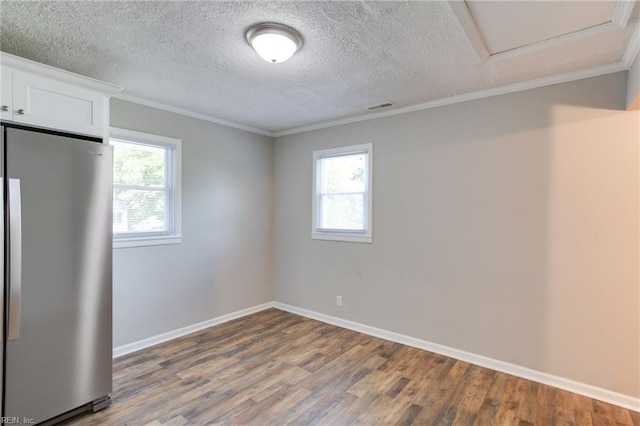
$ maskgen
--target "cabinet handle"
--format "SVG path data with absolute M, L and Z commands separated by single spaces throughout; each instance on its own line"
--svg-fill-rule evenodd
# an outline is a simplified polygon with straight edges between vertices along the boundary
M 23 109 L 18 109 L 17 112 L 18 114 L 23 115 L 25 114 L 25 110 Z
M 2 111 L 4 112 L 9 111 L 9 107 L 6 105 L 2 105 Z

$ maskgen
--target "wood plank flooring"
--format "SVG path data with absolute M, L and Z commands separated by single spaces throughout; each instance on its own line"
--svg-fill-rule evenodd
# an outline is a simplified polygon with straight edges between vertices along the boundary
M 207 424 L 294 425 L 400 424 L 435 425 L 614 425 L 640 426 L 640 414 L 572 393 L 435 354 L 337 327 L 275 309 L 270 309 L 174 340 L 115 360 L 113 405 L 104 411 L 73 419 L 69 425 L 203 425 Z

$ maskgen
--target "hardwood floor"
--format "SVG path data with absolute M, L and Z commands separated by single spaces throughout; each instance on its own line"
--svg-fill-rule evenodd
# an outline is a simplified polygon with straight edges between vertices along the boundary
M 351 424 L 484 425 L 640 425 L 640 414 L 582 396 L 421 350 L 344 329 L 274 309 L 270 309 L 168 342 L 115 360 L 113 405 L 104 411 L 74 419 L 70 425 L 160 425 L 249 424 L 253 425 L 308 424 L 337 425 Z

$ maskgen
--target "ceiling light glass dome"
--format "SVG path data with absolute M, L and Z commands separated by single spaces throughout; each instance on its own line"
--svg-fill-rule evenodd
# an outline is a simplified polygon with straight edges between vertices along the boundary
M 265 61 L 273 63 L 280 63 L 289 59 L 302 45 L 302 39 L 298 32 L 292 28 L 281 24 L 271 23 L 263 23 L 250 28 L 246 35 L 246 39 L 254 49 Z

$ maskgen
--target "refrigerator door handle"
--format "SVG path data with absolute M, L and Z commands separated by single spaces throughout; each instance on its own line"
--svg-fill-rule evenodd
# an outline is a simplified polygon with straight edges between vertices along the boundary
M 8 340 L 18 340 L 20 333 L 21 282 L 21 258 L 22 250 L 21 245 L 22 241 L 21 234 L 21 197 L 20 180 L 11 178 L 9 181 L 9 241 L 10 245 L 9 256 L 9 299 Z
M 4 178 L 0 176 L 0 218 L 4 219 Z M 0 262 L 4 262 L 4 224 L 0 224 Z M 3 300 L 4 294 L 0 294 L 0 326 L 4 320 L 4 305 Z M 3 343 L 4 337 L 2 330 L 0 330 L 0 343 Z M 2 269 L 2 279 L 5 279 L 4 273 L 4 269 Z M 1 287 L 0 291 L 2 291 Z

